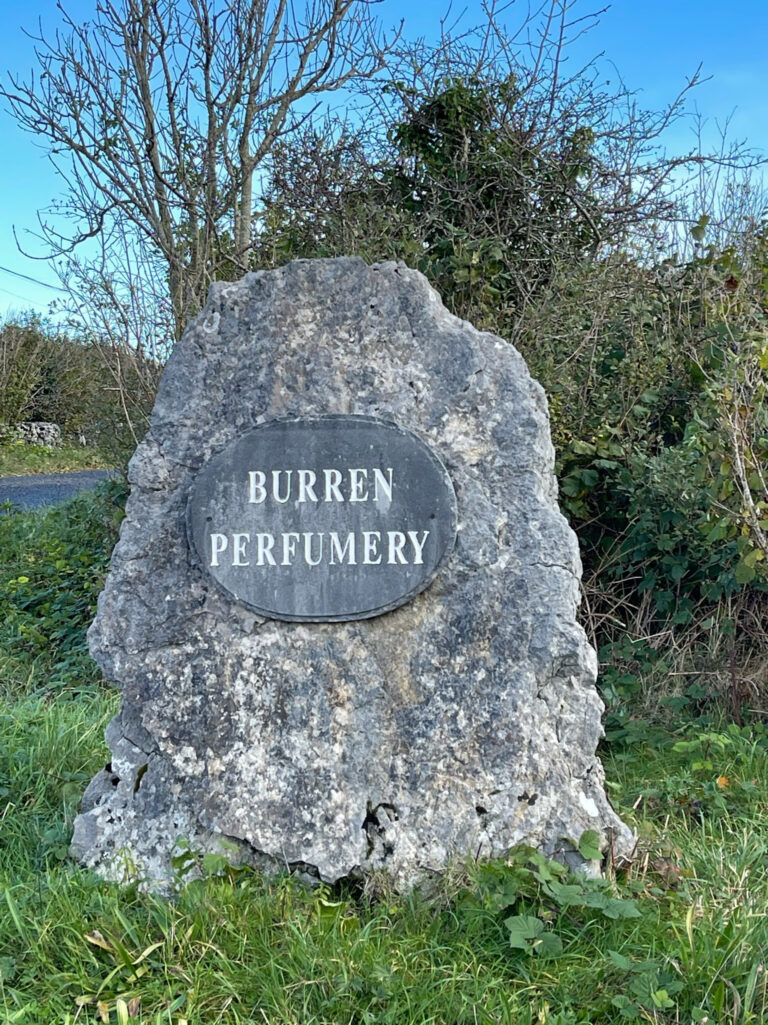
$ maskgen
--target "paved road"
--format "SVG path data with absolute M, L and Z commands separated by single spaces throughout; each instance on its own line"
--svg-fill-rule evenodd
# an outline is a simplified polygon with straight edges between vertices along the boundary
M 84 490 L 89 489 L 110 476 L 110 471 L 102 470 L 63 473 L 0 477 L 0 504 L 9 500 L 16 506 L 27 509 L 56 503 L 67 499 Z

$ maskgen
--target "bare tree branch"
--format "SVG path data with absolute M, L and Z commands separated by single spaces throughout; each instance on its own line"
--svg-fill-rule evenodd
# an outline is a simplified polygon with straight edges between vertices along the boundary
M 308 0 L 304 8 L 283 0 L 98 0 L 94 20 L 79 24 L 62 9 L 63 28 L 49 37 L 40 29 L 35 37 L 38 71 L 25 80 L 11 75 L 0 91 L 21 127 L 47 142 L 51 158 L 67 189 L 63 208 L 74 222 L 71 234 L 45 220 L 40 228 L 51 255 L 63 257 L 99 232 L 104 239 L 116 239 L 110 227 L 117 225 L 164 266 L 175 338 L 204 301 L 210 281 L 229 267 L 247 267 L 252 232 L 254 179 L 278 140 L 293 132 L 307 118 L 306 99 L 371 75 L 381 68 L 387 47 L 372 16 L 372 0 Z

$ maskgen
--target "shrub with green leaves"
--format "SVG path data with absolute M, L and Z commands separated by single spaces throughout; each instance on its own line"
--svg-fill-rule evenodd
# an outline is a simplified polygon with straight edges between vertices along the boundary
M 42 511 L 22 512 L 7 504 L 0 511 L 0 655 L 4 670 L 2 687 L 12 686 L 25 678 L 44 675 L 46 688 L 77 684 L 96 678 L 96 669 L 87 652 L 85 633 L 94 615 L 97 596 L 101 590 L 123 512 L 125 489 L 123 482 L 110 482 L 63 504 Z
M 549 393 L 562 506 L 579 535 L 585 567 L 586 618 L 604 663 L 605 694 L 614 705 L 633 698 L 652 677 L 660 698 L 679 697 L 667 674 L 674 669 L 692 677 L 697 669 L 713 696 L 725 697 L 737 718 L 744 703 L 765 702 L 755 691 L 763 685 L 738 682 L 755 674 L 750 664 L 768 648 L 768 639 L 761 625 L 765 609 L 768 496 L 763 470 L 768 454 L 768 425 L 765 401 L 768 335 L 763 242 L 737 253 L 699 244 L 696 255 L 681 265 L 669 260 L 652 267 L 616 256 L 577 270 L 564 268 L 545 301 L 529 317 L 519 342 L 530 365 Z M 643 652 L 641 659 L 623 657 L 628 644 Z
M 36 317 L 28 316 L 0 325 L 0 425 L 31 421 L 48 421 L 59 425 L 66 440 L 85 438 L 88 444 L 110 452 L 115 461 L 126 458 L 137 441 L 125 420 L 129 409 L 135 427 L 143 430 L 160 368 L 131 349 L 101 344 L 89 338 L 71 337 Z

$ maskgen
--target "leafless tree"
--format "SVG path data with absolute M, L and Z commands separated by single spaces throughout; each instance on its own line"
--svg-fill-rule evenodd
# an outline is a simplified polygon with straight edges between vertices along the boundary
M 37 69 L 26 81 L 12 75 L 0 90 L 20 125 L 50 146 L 50 157 L 67 190 L 54 215 L 39 218 L 48 256 L 58 256 L 71 285 L 78 279 L 81 302 L 93 303 L 92 288 L 121 322 L 132 292 L 147 285 L 136 278 L 146 271 L 156 284 L 159 272 L 167 307 L 171 337 L 177 339 L 190 316 L 200 308 L 212 278 L 242 273 L 249 265 L 255 183 L 268 155 L 279 141 L 311 119 L 321 96 L 374 73 L 383 65 L 386 48 L 372 13 L 373 0 L 308 0 L 304 6 L 289 0 L 98 0 L 93 20 L 80 24 L 62 9 L 63 27 L 52 35 L 35 34 Z M 100 242 L 95 264 L 71 255 L 94 237 Z M 138 268 L 125 263 L 125 253 L 142 255 Z

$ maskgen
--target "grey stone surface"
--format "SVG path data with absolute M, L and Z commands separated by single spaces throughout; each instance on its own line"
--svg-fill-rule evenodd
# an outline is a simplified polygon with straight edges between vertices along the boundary
M 199 851 L 233 838 L 245 860 L 311 867 L 324 881 L 384 868 L 401 888 L 425 878 L 456 857 L 500 855 L 519 842 L 564 855 L 585 830 L 595 830 L 620 854 L 633 840 L 606 800 L 596 748 L 601 732 L 595 656 L 576 620 L 581 566 L 575 537 L 558 510 L 545 396 L 514 347 L 449 315 L 423 276 L 402 266 L 346 260 L 297 262 L 212 288 L 208 304 L 177 345 L 162 379 L 149 433 L 131 461 L 132 494 L 90 637 L 91 651 L 108 678 L 123 690 L 122 710 L 108 731 L 112 768 L 92 783 L 74 831 L 73 854 L 108 877 L 123 878 L 127 864 L 156 883 L 169 880 L 169 859 L 180 834 Z M 184 516 L 195 475 L 216 452 L 256 425 L 279 417 L 355 414 L 391 420 L 414 432 L 443 460 L 459 502 L 455 550 L 430 586 L 405 605 L 375 618 L 339 623 L 277 622 L 252 613 L 213 584 L 189 549 Z
M 61 445 L 62 437 L 60 428 L 57 424 L 48 422 L 24 422 L 14 425 L 0 425 L 0 440 L 16 440 L 31 444 L 35 444 L 53 448 Z

